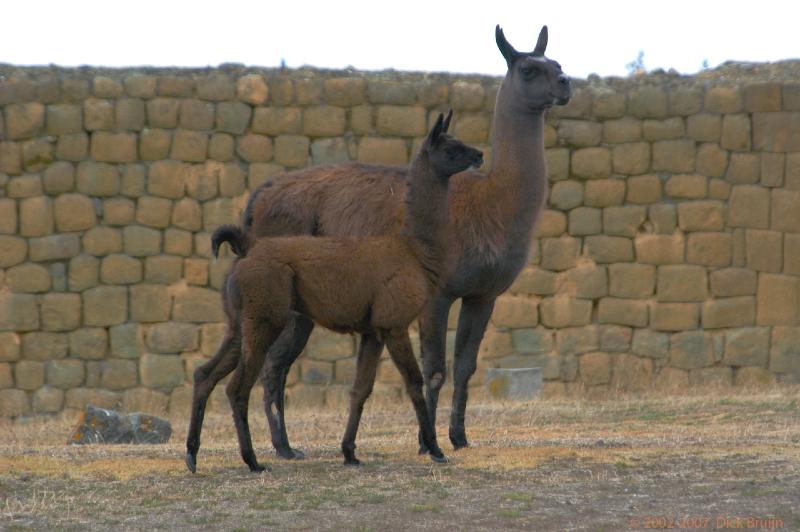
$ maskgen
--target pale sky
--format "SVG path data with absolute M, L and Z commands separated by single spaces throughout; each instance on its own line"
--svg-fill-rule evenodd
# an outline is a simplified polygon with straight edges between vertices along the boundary
M 364 70 L 436 71 L 503 75 L 506 66 L 494 43 L 494 24 L 501 24 L 511 45 L 521 51 L 531 51 L 542 24 L 548 24 L 550 37 L 547 56 L 559 61 L 568 75 L 584 79 L 591 73 L 626 76 L 626 66 L 642 49 L 646 68 L 673 68 L 685 74 L 700 71 L 705 60 L 711 68 L 727 60 L 770 61 L 800 57 L 800 2 L 768 0 L 670 1 L 502 0 L 472 1 L 398 0 L 393 2 L 338 0 L 261 0 L 177 1 L 3 0 L 0 27 L 0 63 L 113 66 L 213 66 L 227 62 L 273 67 L 284 61 L 289 68 L 305 65 L 327 68 L 353 67 Z

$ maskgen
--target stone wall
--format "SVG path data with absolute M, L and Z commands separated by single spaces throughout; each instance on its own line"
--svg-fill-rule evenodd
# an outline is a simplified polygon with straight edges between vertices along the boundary
M 193 368 L 213 354 L 225 328 L 217 290 L 232 259 L 211 260 L 209 234 L 221 223 L 236 222 L 250 190 L 275 173 L 314 164 L 349 160 L 406 164 L 436 112 L 453 107 L 455 134 L 489 152 L 489 128 L 499 79 L 475 76 L 250 69 L 234 65 L 202 70 L 0 67 L 0 417 L 53 412 L 86 405 L 186 412 Z M 472 384 L 481 385 L 484 367 L 543 365 L 547 393 L 561 394 L 589 386 L 592 390 L 800 382 L 800 328 L 798 324 L 800 269 L 800 80 L 796 62 L 780 65 L 730 67 L 688 78 L 661 73 L 635 78 L 578 80 L 571 104 L 548 114 L 546 142 L 551 185 L 548 209 L 542 216 L 531 262 L 507 294 L 498 299 Z M 316 405 L 342 402 L 353 377 L 355 339 L 318 330 L 289 376 L 289 402 Z M 377 394 L 399 394 L 399 375 L 386 359 L 380 366 Z M 452 312 L 448 357 L 451 353 L 457 306 Z

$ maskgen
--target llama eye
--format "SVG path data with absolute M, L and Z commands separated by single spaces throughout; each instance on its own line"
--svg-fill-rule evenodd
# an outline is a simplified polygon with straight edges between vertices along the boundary
M 531 78 L 535 77 L 538 73 L 538 69 L 534 67 L 521 67 L 521 72 L 525 78 Z

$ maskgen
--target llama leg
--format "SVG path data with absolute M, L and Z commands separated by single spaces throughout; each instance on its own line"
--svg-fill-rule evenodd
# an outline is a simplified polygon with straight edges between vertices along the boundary
M 288 372 L 293 363 L 302 351 L 314 326 L 314 322 L 296 313 L 294 317 L 283 329 L 267 355 L 267 360 L 262 377 L 262 385 L 264 389 L 264 405 L 270 429 L 272 443 L 278 456 L 287 459 L 302 459 L 306 456 L 301 451 L 291 448 L 286 430 L 284 414 L 285 410 L 285 385 Z
M 243 342 L 242 354 L 233 376 L 226 389 L 229 401 L 232 409 L 242 458 L 253 472 L 260 472 L 266 470 L 264 466 L 259 465 L 253 449 L 248 420 L 248 408 L 250 392 L 261 370 L 268 348 L 277 335 L 265 324 L 254 324 L 252 319 L 244 319 L 242 324 Z
M 391 357 L 399 371 L 404 381 L 407 393 L 413 403 L 420 430 L 423 436 L 423 440 L 433 460 L 439 462 L 445 462 L 446 458 L 436 442 L 435 428 L 429 418 L 422 390 L 423 379 L 411 346 L 407 330 L 390 331 L 386 338 L 386 343 Z
M 228 331 L 222 343 L 214 356 L 195 371 L 191 415 L 187 438 L 187 451 L 185 459 L 187 467 L 193 474 L 196 470 L 196 458 L 200 444 L 200 437 L 207 400 L 217 383 L 234 369 L 239 361 L 241 349 L 241 338 L 238 332 L 233 333 Z
M 494 300 L 488 301 L 464 299 L 459 317 L 455 347 L 454 370 L 454 388 L 449 435 L 451 442 L 456 450 L 468 446 L 464 425 L 466 404 L 468 397 L 468 384 L 469 380 L 476 370 L 478 351 L 494 306 Z
M 427 305 L 420 316 L 420 333 L 421 351 L 426 398 L 426 405 L 431 424 L 435 427 L 439 393 L 446 380 L 446 340 L 448 316 L 451 307 L 454 300 L 448 296 L 439 294 Z M 426 454 L 428 450 L 424 443 L 421 430 L 419 434 L 419 454 Z
M 364 404 L 372 391 L 376 375 L 377 367 L 383 344 L 374 334 L 364 334 L 361 338 L 357 360 L 357 372 L 355 382 L 351 390 L 351 399 L 349 415 L 346 429 L 342 442 L 342 451 L 345 457 L 344 465 L 359 465 L 360 461 L 355 456 L 355 441 L 363 409 Z

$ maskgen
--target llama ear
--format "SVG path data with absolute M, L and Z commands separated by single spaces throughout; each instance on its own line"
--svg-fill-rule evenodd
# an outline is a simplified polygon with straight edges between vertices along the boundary
M 437 141 L 443 130 L 444 114 L 440 113 L 437 118 L 437 119 L 426 140 L 429 145 L 433 145 Z
M 544 56 L 545 50 L 547 46 L 548 40 L 548 29 L 546 25 L 542 27 L 539 35 L 536 46 L 532 54 L 534 56 Z
M 519 55 L 520 55 L 506 39 L 503 31 L 498 24 L 496 27 L 496 40 L 498 48 L 505 59 L 509 68 L 510 68 Z
M 450 109 L 447 115 L 444 120 L 443 125 L 442 133 L 447 133 L 450 125 L 453 113 L 453 109 Z

